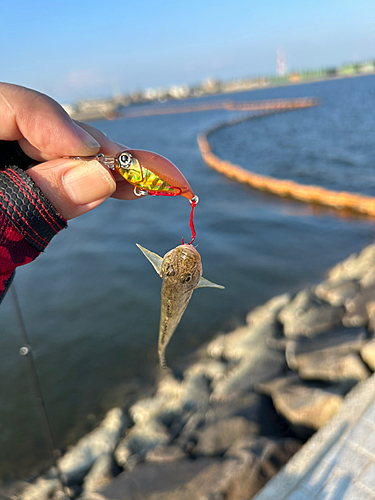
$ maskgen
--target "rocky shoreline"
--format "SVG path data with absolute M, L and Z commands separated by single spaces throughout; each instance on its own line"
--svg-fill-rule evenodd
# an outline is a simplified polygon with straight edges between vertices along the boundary
M 328 272 L 327 279 L 316 286 L 304 289 L 294 296 L 284 294 L 251 311 L 246 317 L 246 325 L 226 334 L 219 335 L 199 350 L 196 360 L 178 376 L 170 371 L 162 375 L 152 397 L 141 399 L 126 410 L 114 408 L 108 412 L 99 426 L 81 439 L 58 460 L 59 466 L 68 483 L 70 496 L 82 500 L 136 499 L 149 500 L 182 500 L 194 498 L 213 500 L 249 500 L 275 474 L 315 431 L 325 425 L 341 406 L 345 396 L 356 383 L 368 377 L 375 369 L 375 243 L 338 264 Z M 54 470 L 30 484 L 25 484 L 22 493 L 11 495 L 13 499 L 32 500 L 65 499 Z

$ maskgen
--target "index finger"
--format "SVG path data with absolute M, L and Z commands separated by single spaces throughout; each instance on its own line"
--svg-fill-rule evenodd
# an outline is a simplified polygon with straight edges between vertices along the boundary
M 100 150 L 100 144 L 87 132 L 77 125 L 57 102 L 47 96 L 36 91 L 12 84 L 0 83 L 0 139 L 8 141 L 18 141 L 24 152 L 38 161 L 73 155 L 88 156 Z

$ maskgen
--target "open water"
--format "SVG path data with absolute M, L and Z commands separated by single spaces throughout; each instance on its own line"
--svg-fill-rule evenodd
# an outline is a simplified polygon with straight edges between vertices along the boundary
M 19 269 L 15 282 L 28 332 L 35 352 L 38 372 L 55 439 L 60 448 L 72 443 L 93 427 L 107 409 L 117 404 L 124 406 L 141 387 L 147 388 L 158 375 L 157 344 L 161 281 L 134 243 L 140 244 L 161 255 L 190 237 L 188 201 L 181 198 L 150 197 L 132 202 L 109 200 L 89 214 L 70 222 L 69 227 L 54 239 L 44 254 L 31 264 Z M 169 158 L 182 170 L 200 199 L 195 215 L 198 248 L 201 254 L 206 278 L 225 285 L 226 290 L 203 289 L 196 291 L 167 351 L 169 366 L 178 367 L 184 358 L 220 331 L 226 331 L 244 322 L 246 312 L 277 294 L 298 289 L 321 280 L 329 267 L 372 241 L 374 237 L 374 220 L 354 215 L 348 218 L 337 212 L 259 192 L 223 177 L 206 167 L 201 158 L 196 141 L 198 133 L 218 122 L 239 115 L 222 110 L 188 114 L 156 116 L 93 123 L 112 138 L 134 148 L 154 150 Z M 205 102 L 230 98 L 234 100 L 281 98 L 310 96 L 318 98 L 321 106 L 260 118 L 218 131 L 210 139 L 213 149 L 220 156 L 254 171 L 337 189 L 375 195 L 375 75 L 204 98 Z M 32 473 L 48 462 L 26 360 L 19 355 L 20 339 L 12 298 L 7 296 L 0 308 L 0 477 L 4 480 Z

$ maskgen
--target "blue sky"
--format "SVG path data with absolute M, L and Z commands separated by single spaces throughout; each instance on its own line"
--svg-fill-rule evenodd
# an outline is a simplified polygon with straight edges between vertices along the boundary
M 159 87 L 185 83 L 197 83 L 208 77 L 223 79 L 271 74 L 275 73 L 277 47 L 285 51 L 287 70 L 294 70 L 336 65 L 357 60 L 375 59 L 375 0 L 317 0 L 197 1 L 148 0 L 56 1 L 2 0 L 0 7 L 0 80 L 24 85 L 46 93 L 64 104 L 81 98 L 109 96 L 113 90 L 127 92 L 150 87 Z

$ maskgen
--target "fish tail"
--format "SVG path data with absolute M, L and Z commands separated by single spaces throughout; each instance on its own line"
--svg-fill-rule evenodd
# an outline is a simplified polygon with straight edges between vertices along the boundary
M 159 363 L 160 367 L 162 370 L 166 370 L 167 369 L 167 365 L 165 355 L 165 353 L 160 351 L 159 354 Z

